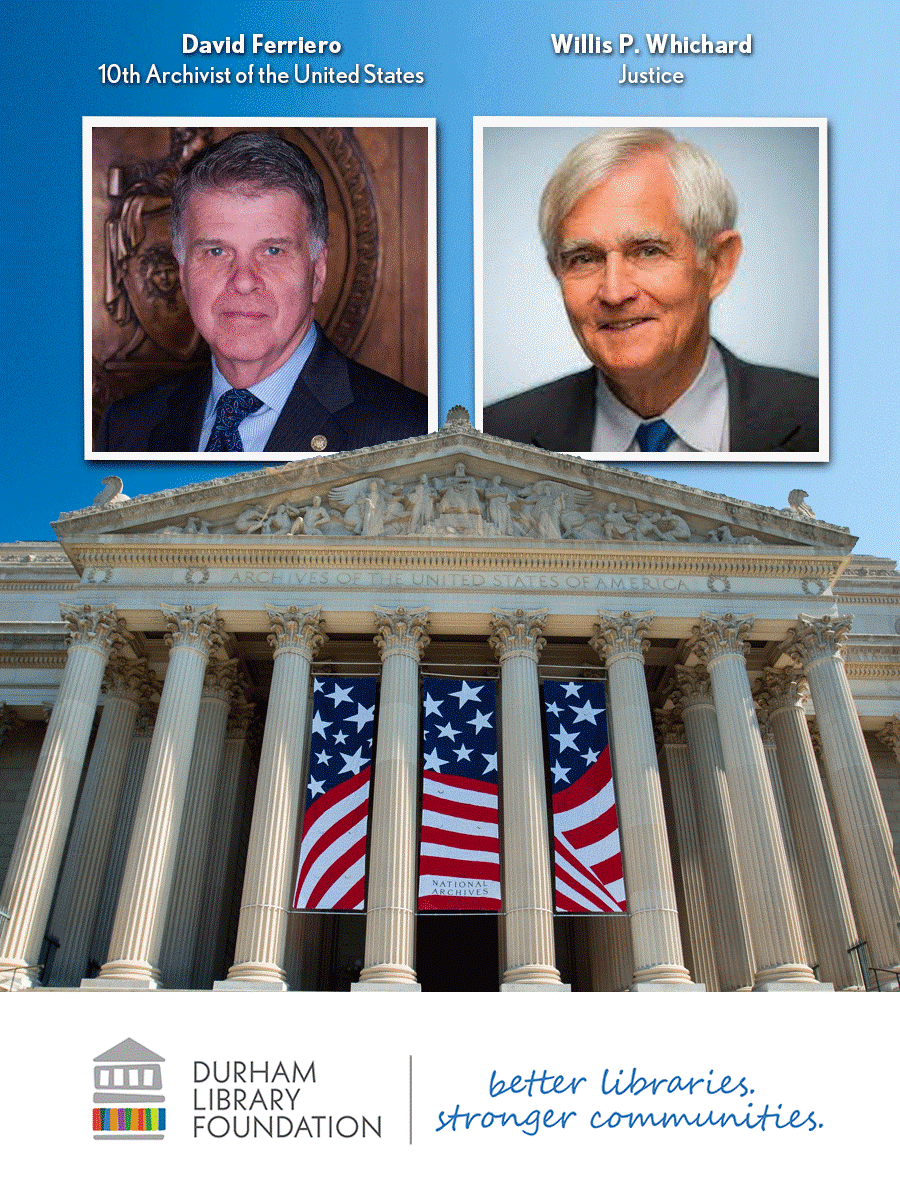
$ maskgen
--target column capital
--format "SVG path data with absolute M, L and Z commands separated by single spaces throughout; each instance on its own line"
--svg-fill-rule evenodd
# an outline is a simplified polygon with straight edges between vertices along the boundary
M 537 662 L 546 644 L 546 640 L 543 636 L 543 629 L 548 613 L 546 609 L 528 611 L 521 608 L 513 611 L 493 610 L 490 618 L 492 633 L 489 639 L 489 644 L 501 662 L 509 656 L 516 655 L 529 657 Z
M 106 653 L 114 647 L 124 644 L 125 623 L 119 618 L 115 605 L 95 606 L 85 604 L 77 607 L 60 606 L 61 617 L 67 627 L 66 640 L 70 649 L 79 646 L 88 647 Z
M 190 605 L 172 607 L 164 604 L 160 606 L 166 621 L 166 629 L 165 642 L 169 649 L 191 648 L 207 655 L 222 646 L 223 630 L 216 605 L 197 607 Z
M 319 606 L 301 608 L 295 605 L 283 607 L 272 606 L 267 604 L 266 609 L 271 629 L 267 639 L 269 645 L 273 648 L 275 656 L 286 651 L 298 652 L 310 662 L 315 658 L 329 638 L 324 631 L 324 623 Z
M 714 707 L 710 675 L 703 667 L 688 667 L 676 664 L 675 668 L 677 687 L 672 696 L 673 702 L 682 713 L 687 709 L 698 706 Z
M 876 734 L 878 740 L 892 750 L 893 750 L 900 760 L 900 713 L 895 713 Z
M 798 624 L 790 629 L 781 650 L 788 655 L 801 667 L 808 667 L 819 660 L 829 658 L 841 659 L 843 657 L 841 648 L 850 630 L 852 622 L 852 616 L 835 616 L 811 617 L 801 613 L 798 617 Z
M 255 704 L 244 701 L 240 692 L 238 699 L 233 702 L 229 712 L 226 739 L 232 740 L 244 738 L 248 736 L 251 724 L 256 714 L 256 708 Z
M 401 653 L 414 657 L 418 661 L 431 640 L 426 631 L 430 615 L 427 609 L 408 610 L 402 606 L 394 610 L 375 608 L 376 633 L 373 639 L 383 660 L 390 654 Z
M 672 708 L 656 709 L 657 727 L 662 744 L 667 745 L 683 745 L 687 741 L 679 703 L 677 701 Z
M 654 613 L 652 610 L 634 614 L 628 611 L 616 613 L 599 610 L 600 622 L 594 626 L 594 635 L 589 642 L 592 649 L 608 664 L 624 656 L 642 659 L 650 644 L 647 636 Z
M 140 704 L 146 704 L 160 689 L 158 681 L 149 669 L 147 660 L 143 658 L 128 658 L 114 650 L 107 664 L 101 689 L 103 694 L 110 697 L 134 701 Z
M 719 616 L 701 613 L 700 625 L 694 627 L 695 640 L 692 645 L 693 651 L 705 666 L 726 655 L 732 655 L 744 658 L 748 647 L 747 640 L 749 632 L 755 621 L 755 614 L 736 615 L 730 612 Z
M 767 721 L 775 713 L 789 708 L 803 709 L 810 693 L 803 673 L 795 667 L 778 668 L 766 667 L 762 676 L 757 680 L 753 690 L 754 698 L 760 718 Z
M 238 675 L 238 658 L 220 659 L 210 659 L 207 666 L 202 693 L 203 699 L 216 699 L 230 703 L 232 699 L 240 690 Z

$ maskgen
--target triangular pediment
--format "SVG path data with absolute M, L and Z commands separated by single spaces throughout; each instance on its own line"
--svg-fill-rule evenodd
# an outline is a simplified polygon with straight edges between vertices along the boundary
M 856 540 L 847 530 L 821 522 L 803 512 L 802 497 L 796 508 L 777 510 L 655 478 L 622 468 L 515 444 L 475 430 L 466 418 L 453 415 L 441 431 L 420 438 L 248 472 L 126 500 L 114 497 L 77 512 L 63 514 L 53 527 L 77 567 L 81 545 L 150 541 L 174 546 L 213 542 L 312 542 L 363 539 L 380 543 L 402 539 L 446 543 L 464 541 L 591 546 L 723 549 L 731 553 L 794 548 L 844 558 Z
M 166 1061 L 163 1057 L 130 1038 L 126 1039 L 94 1058 L 94 1062 L 104 1062 L 125 1063 L 134 1062 L 138 1063 L 161 1062 Z

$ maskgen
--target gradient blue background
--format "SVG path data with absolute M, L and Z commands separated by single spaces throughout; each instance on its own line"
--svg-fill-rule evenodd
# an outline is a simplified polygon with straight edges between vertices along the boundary
M 473 326 L 472 117 L 512 115 L 700 117 L 825 117 L 829 120 L 832 458 L 830 465 L 652 465 L 646 471 L 701 488 L 781 508 L 791 487 L 804 487 L 819 518 L 849 526 L 860 538 L 858 551 L 897 557 L 900 443 L 894 345 L 897 331 L 897 155 L 891 140 L 897 123 L 897 10 L 894 3 L 723 3 L 556 3 L 507 0 L 451 5 L 436 3 L 158 3 L 2 2 L 5 57 L 0 85 L 7 121 L 3 136 L 2 336 L 6 406 L 1 540 L 46 538 L 58 512 L 90 505 L 104 474 L 121 473 L 130 496 L 224 474 L 219 466 L 85 463 L 82 458 L 83 383 L 81 169 L 81 116 L 258 117 L 360 117 L 435 116 L 438 129 L 438 263 L 441 408 L 472 402 Z M 102 86 L 97 68 L 103 61 L 179 70 L 183 31 L 210 38 L 243 32 L 273 37 L 328 36 L 345 44 L 336 69 L 359 62 L 426 73 L 424 86 Z M 621 58 L 553 55 L 550 32 L 709 34 L 716 38 L 754 37 L 752 57 L 678 57 L 687 82 L 679 87 L 620 87 Z M 194 56 L 190 66 L 245 66 L 248 60 Z M 671 65 L 644 52 L 631 66 Z M 509 321 L 518 320 L 516 295 L 509 295 Z M 272 64 L 290 70 L 288 58 Z

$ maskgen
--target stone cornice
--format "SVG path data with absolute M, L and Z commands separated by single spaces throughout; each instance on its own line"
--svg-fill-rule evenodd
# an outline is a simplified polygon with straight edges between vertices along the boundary
M 19 668 L 64 669 L 68 657 L 65 652 L 55 653 L 48 651 L 41 651 L 16 653 L 11 651 L 0 651 L 0 668 Z
M 848 678 L 857 679 L 893 679 L 900 680 L 900 662 L 862 662 L 851 660 L 845 662 L 845 671 Z
M 532 540 L 458 540 L 411 538 L 403 540 L 269 537 L 265 539 L 184 539 L 178 544 L 153 542 L 140 538 L 106 538 L 68 546 L 74 560 L 86 572 L 84 583 L 100 585 L 106 580 L 91 581 L 88 571 L 118 568 L 133 570 L 290 569 L 456 570 L 591 573 L 625 575 L 731 576 L 737 578 L 786 578 L 830 581 L 838 576 L 846 560 L 822 554 L 811 547 L 720 547 L 659 544 L 560 542 L 550 544 Z

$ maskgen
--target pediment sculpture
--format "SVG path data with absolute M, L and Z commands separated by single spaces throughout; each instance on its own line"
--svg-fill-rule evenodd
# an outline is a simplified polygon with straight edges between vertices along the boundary
M 551 542 L 564 540 L 758 545 L 759 537 L 736 534 L 728 523 L 708 530 L 695 530 L 683 516 L 665 507 L 602 499 L 594 491 L 543 478 L 521 484 L 505 480 L 500 473 L 487 477 L 471 476 L 463 462 L 457 462 L 450 475 L 431 475 L 423 471 L 414 480 L 400 481 L 377 476 L 363 477 L 308 498 L 279 494 L 266 506 L 255 502 L 227 521 L 216 522 L 214 515 L 189 517 L 183 524 L 164 527 L 162 534 L 235 534 L 255 536 L 326 537 L 524 538 Z

